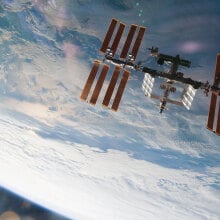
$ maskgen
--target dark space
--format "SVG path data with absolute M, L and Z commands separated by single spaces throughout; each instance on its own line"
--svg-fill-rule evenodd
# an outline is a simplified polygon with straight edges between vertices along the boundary
M 60 215 L 50 211 L 31 202 L 25 199 L 20 197 L 4 188 L 0 187 L 0 219 L 2 220 L 2 217 L 3 213 L 10 211 L 14 212 L 19 216 L 21 220 L 67 220 L 70 218 L 66 218 Z

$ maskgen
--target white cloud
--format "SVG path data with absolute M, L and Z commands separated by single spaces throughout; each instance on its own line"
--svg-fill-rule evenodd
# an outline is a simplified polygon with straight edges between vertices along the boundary
M 209 186 L 215 181 L 215 178 L 211 179 L 200 174 L 200 173 L 187 170 L 169 169 L 146 161 L 134 159 L 126 153 L 118 150 L 110 150 L 103 152 L 96 148 L 78 144 L 66 144 L 47 139 L 43 139 L 34 133 L 27 124 L 22 124 L 1 114 L 0 141 L 1 148 L 0 165 L 0 170 L 1 174 L 0 181 L 2 185 L 40 204 L 76 219 L 99 219 L 105 217 L 105 219 L 152 219 L 160 219 L 163 217 L 170 219 L 198 219 L 209 218 L 216 219 L 219 214 L 219 193 L 214 192 Z M 9 123 L 10 120 L 13 124 Z

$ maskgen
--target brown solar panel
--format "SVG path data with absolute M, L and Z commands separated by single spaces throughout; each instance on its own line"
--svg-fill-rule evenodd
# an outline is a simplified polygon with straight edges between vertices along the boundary
M 130 46 L 136 30 L 137 29 L 137 25 L 131 25 L 127 38 L 125 42 L 124 46 L 120 55 L 120 58 L 125 59 L 129 50 Z
M 100 52 L 105 53 L 107 49 L 112 36 L 117 23 L 117 20 L 113 18 L 111 21 L 110 25 L 107 32 L 102 44 L 100 50 Z
M 108 87 L 103 101 L 102 104 L 103 106 L 108 107 L 110 101 L 114 90 L 116 84 L 119 76 L 120 71 L 120 67 L 118 66 L 116 66 L 113 73 Z
M 112 49 L 113 57 L 116 51 L 120 40 L 122 36 L 123 32 L 125 28 L 125 24 L 121 23 L 120 23 L 117 33 L 114 40 L 111 48 Z
M 212 92 L 211 98 L 209 111 L 207 124 L 207 128 L 212 131 L 213 129 L 215 115 L 216 103 L 217 99 L 217 95 L 213 93 Z
M 216 68 L 215 73 L 215 78 L 220 77 L 220 54 L 217 54 Z M 220 135 L 220 100 L 219 103 L 219 108 L 217 121 L 216 130 L 216 134 Z
M 216 134 L 220 135 L 220 101 L 219 104 L 219 108 L 217 121 L 216 130 Z
M 117 111 L 121 100 L 122 96 L 128 80 L 128 79 L 130 75 L 130 71 L 129 73 L 126 69 L 123 74 L 123 76 L 121 80 L 119 85 L 118 90 L 114 99 L 112 106 L 112 110 Z
M 220 77 L 220 54 L 217 54 L 216 68 L 215 71 L 215 77 Z M 217 121 L 216 130 L 216 134 L 220 135 L 220 100 L 219 102 L 218 117 Z
M 136 39 L 132 50 L 132 54 L 134 57 L 135 60 L 141 43 L 146 29 L 145 27 L 140 27 L 138 34 Z
M 216 79 L 219 74 L 220 76 L 220 54 L 217 54 L 216 66 L 214 79 Z
M 98 79 L 97 83 L 95 87 L 91 98 L 90 101 L 91 104 L 95 105 L 97 101 L 98 97 L 102 87 L 107 74 L 109 69 L 109 66 L 105 64 L 104 63 L 103 68 Z
M 99 61 L 94 61 L 93 66 L 87 80 L 83 90 L 80 97 L 82 100 L 86 100 L 87 98 L 93 83 L 95 78 L 98 71 L 98 70 L 100 63 Z
M 209 111 L 208 118 L 207 127 L 208 129 L 213 131 L 214 129 L 213 129 L 215 117 L 216 108 L 217 96 L 218 94 L 216 92 L 212 92 L 211 98 Z M 217 54 L 216 66 L 215 70 L 214 79 L 214 85 L 216 84 L 216 80 L 220 75 L 220 54 Z M 216 130 L 216 133 L 220 135 L 220 106 L 219 106 L 217 119 Z M 218 86 L 217 84 L 216 86 Z

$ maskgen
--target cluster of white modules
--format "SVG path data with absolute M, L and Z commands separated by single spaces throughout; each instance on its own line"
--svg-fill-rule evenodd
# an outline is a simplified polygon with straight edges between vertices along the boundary
M 144 91 L 145 95 L 146 96 L 151 97 L 153 87 L 154 83 L 154 79 L 153 76 L 152 78 L 150 74 L 146 73 L 145 74 L 142 85 L 142 90 Z
M 189 110 L 191 108 L 192 102 L 196 93 L 197 90 L 192 87 L 193 86 L 186 84 L 188 85 L 185 85 L 182 95 L 182 102 L 183 104 L 186 108 L 187 109 Z

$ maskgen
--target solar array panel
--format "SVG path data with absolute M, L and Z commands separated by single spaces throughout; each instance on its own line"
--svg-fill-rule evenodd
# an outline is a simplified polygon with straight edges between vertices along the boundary
M 90 104 L 91 104 L 95 105 L 96 103 L 101 90 L 106 77 L 109 69 L 109 66 L 105 64 L 104 64 L 101 72 L 98 79 L 92 95 L 90 100 Z
M 93 83 L 97 74 L 99 68 L 100 62 L 100 61 L 95 60 L 93 64 L 93 66 L 91 70 L 88 78 L 85 85 L 80 97 L 82 100 L 86 100 L 88 96 L 91 89 Z
M 144 35 L 146 28 L 142 26 L 138 26 L 134 24 L 132 24 L 129 30 L 124 44 L 122 50 L 120 54 L 120 59 L 126 60 L 128 53 L 132 55 L 135 61 L 137 55 Z M 110 49 L 112 53 L 113 58 L 114 57 L 125 29 L 125 24 L 120 22 L 114 18 L 113 17 L 110 24 L 103 42 L 101 46 L 100 51 L 102 53 L 106 53 L 107 49 Z M 136 37 L 136 38 L 133 44 L 133 39 Z M 128 50 L 132 47 L 131 51 Z M 118 27 L 117 31 L 116 32 L 117 25 Z M 138 33 L 135 32 L 138 30 Z M 111 45 L 111 41 L 113 41 L 112 43 Z
M 113 18 L 111 21 L 110 25 L 104 39 L 100 49 L 100 52 L 105 53 L 107 49 L 113 34 L 115 28 L 118 21 L 117 20 Z
M 122 59 L 126 59 L 126 57 L 128 53 L 130 46 L 132 42 L 132 40 L 134 36 L 135 32 L 137 28 L 137 25 L 131 25 L 130 29 L 127 36 L 125 43 L 121 52 L 120 57 Z
M 133 55 L 134 59 L 135 60 L 139 50 L 140 46 L 141 43 L 145 32 L 146 28 L 141 26 L 139 29 L 139 31 L 133 47 L 131 54 Z
M 118 88 L 116 95 L 113 102 L 112 107 L 111 109 L 115 111 L 117 111 L 121 100 L 122 96 L 128 80 L 130 75 L 130 72 L 126 70 L 124 70 L 124 72 Z
M 123 33 L 125 28 L 125 24 L 121 23 L 120 24 L 114 40 L 111 47 L 112 53 L 114 57 L 115 54 L 118 46 Z
M 220 102 L 219 104 L 219 108 L 217 121 L 216 128 L 216 134 L 220 135 Z
M 89 100 L 89 104 L 95 105 L 97 101 L 104 84 L 106 78 L 110 68 L 109 65 L 103 64 L 99 61 L 95 60 L 83 90 L 82 91 L 80 98 L 85 101 Z M 130 72 L 121 68 L 120 66 L 115 66 L 115 68 L 113 72 L 103 100 L 102 105 L 106 107 L 110 107 L 109 106 L 115 89 L 117 91 L 116 92 L 115 96 L 112 101 L 112 105 L 110 109 L 117 111 L 123 94 L 128 80 L 129 78 Z M 92 93 L 90 99 L 89 99 L 89 93 Z M 121 75 L 122 75 L 121 80 L 119 80 L 120 76 Z M 94 85 L 95 83 L 94 88 L 93 87 L 93 83 Z M 101 71 L 98 70 L 101 69 Z
M 113 92 L 115 88 L 120 72 L 121 68 L 118 66 L 116 66 L 111 78 L 110 82 L 105 95 L 104 99 L 102 103 L 103 106 L 108 107 L 110 101 L 113 94 Z
M 220 101 L 219 94 L 215 92 L 212 92 L 211 97 L 210 105 L 209 110 L 207 124 L 207 129 L 208 129 L 215 132 L 216 134 L 220 135 Z M 220 78 L 220 54 L 217 54 L 216 66 L 215 70 L 214 79 L 214 84 L 215 86 Z

